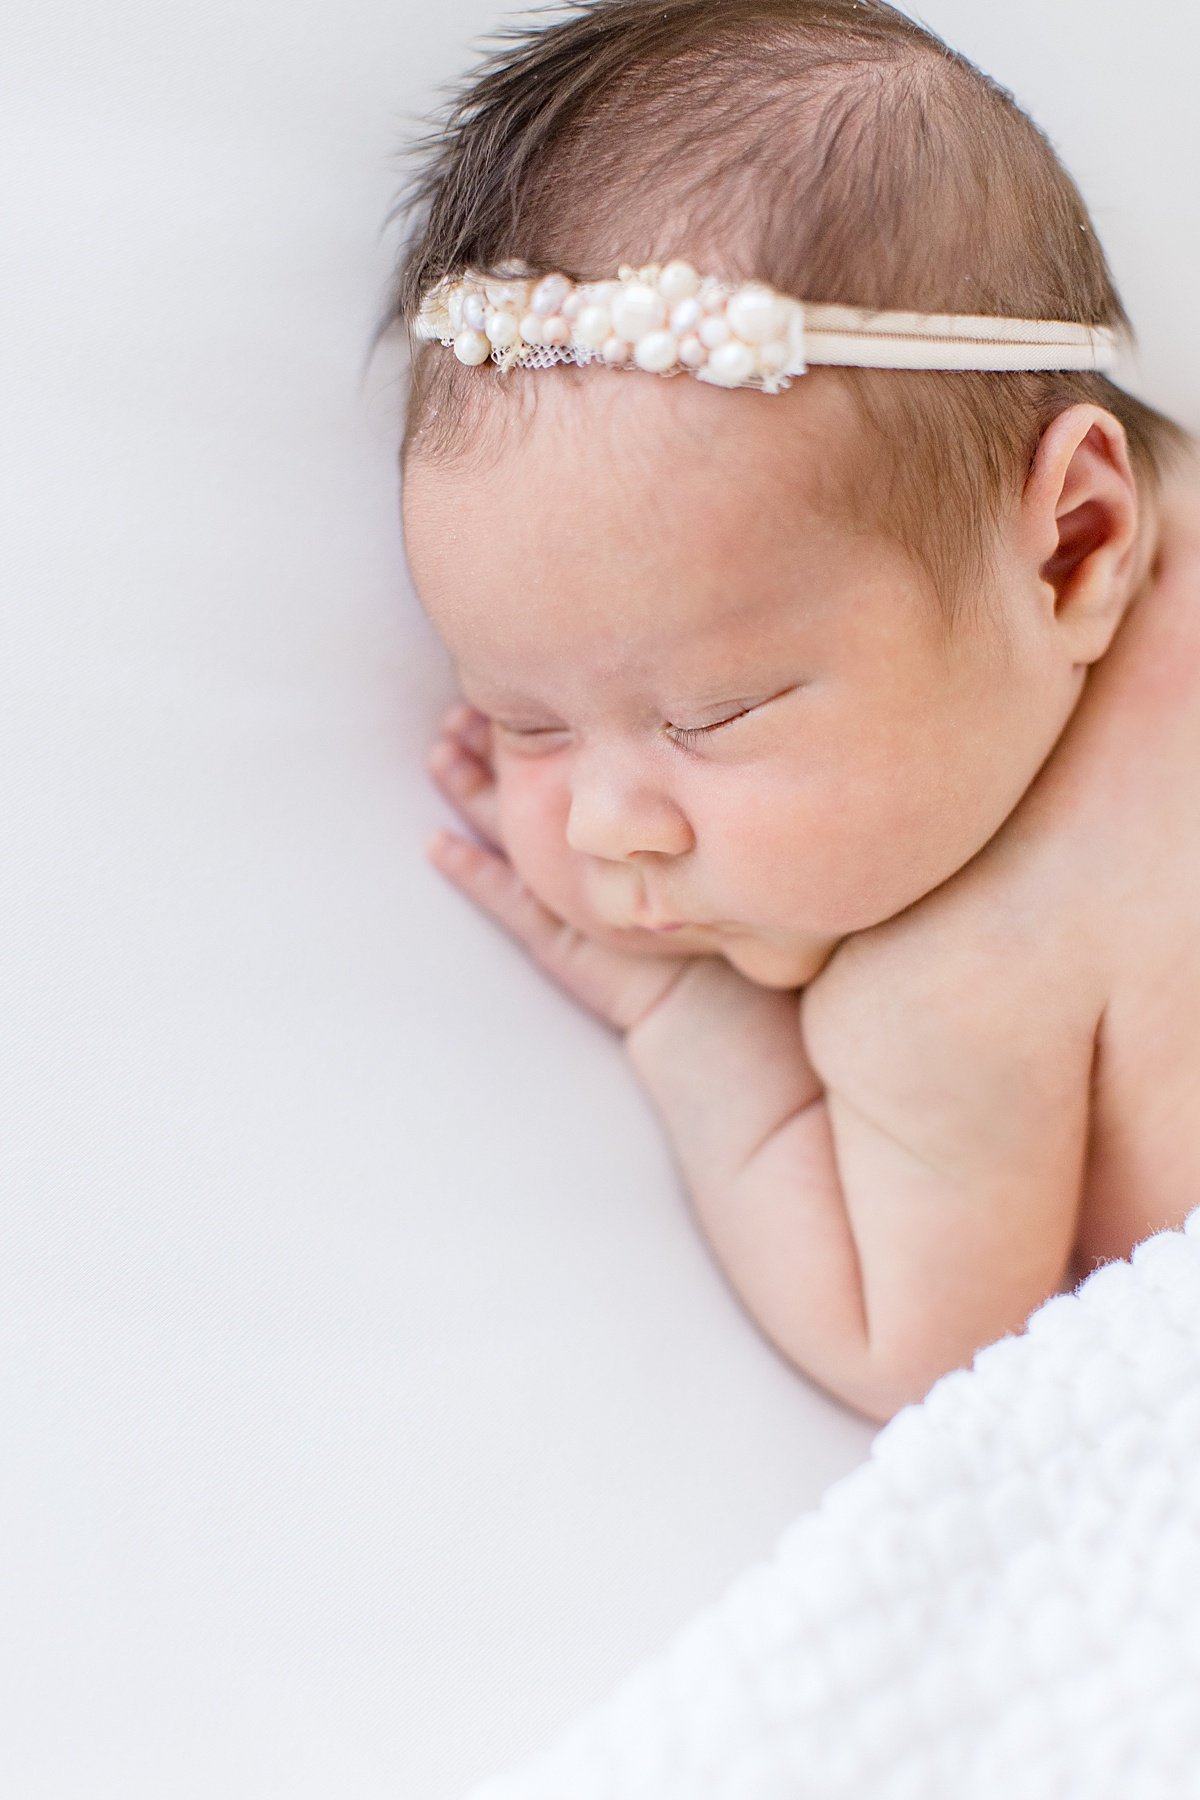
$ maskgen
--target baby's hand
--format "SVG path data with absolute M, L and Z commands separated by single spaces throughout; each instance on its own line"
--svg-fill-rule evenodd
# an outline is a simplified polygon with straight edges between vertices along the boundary
M 575 929 L 545 907 L 519 878 L 503 849 L 487 718 L 467 703 L 450 706 L 443 719 L 442 734 L 429 751 L 428 766 L 438 788 L 484 842 L 479 844 L 447 830 L 436 833 L 425 848 L 435 866 L 518 940 L 539 966 L 581 1003 L 623 1034 L 647 1016 L 697 958 L 681 956 L 636 956 L 606 947 Z

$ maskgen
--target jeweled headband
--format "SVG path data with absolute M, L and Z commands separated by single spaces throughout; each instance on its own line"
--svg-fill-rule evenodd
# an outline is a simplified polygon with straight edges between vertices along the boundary
M 435 283 L 421 300 L 414 335 L 450 346 L 463 364 L 544 368 L 556 363 L 599 364 L 669 375 L 684 372 L 721 387 L 753 386 L 774 393 L 815 364 L 917 369 L 1000 370 L 1104 370 L 1113 367 L 1120 349 L 1111 327 L 1050 320 L 891 311 L 798 300 L 760 281 L 726 282 L 679 259 L 637 267 L 622 264 L 615 279 L 577 283 L 563 273 L 532 274 L 525 264 L 508 263 L 486 272 L 471 270 Z

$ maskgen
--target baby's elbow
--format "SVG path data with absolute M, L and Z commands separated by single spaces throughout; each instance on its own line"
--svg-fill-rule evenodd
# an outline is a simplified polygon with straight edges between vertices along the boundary
M 917 1403 L 923 1399 L 938 1377 L 929 1380 L 903 1381 L 875 1373 L 869 1380 L 855 1380 L 829 1388 L 841 1401 L 869 1421 L 880 1426 L 885 1425 L 906 1406 Z
M 920 1403 L 943 1375 L 969 1365 L 970 1359 L 952 1354 L 943 1347 L 941 1354 L 932 1353 L 929 1344 L 906 1346 L 871 1347 L 853 1367 L 842 1372 L 838 1381 L 827 1385 L 838 1398 L 871 1422 L 883 1426 L 907 1406 Z

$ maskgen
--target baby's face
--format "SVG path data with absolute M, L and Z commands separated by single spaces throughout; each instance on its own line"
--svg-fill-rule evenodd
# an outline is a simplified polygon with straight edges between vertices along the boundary
M 1015 606 L 1006 640 L 984 622 L 946 644 L 934 600 L 896 546 L 827 521 L 814 501 L 823 449 L 850 428 L 840 392 L 807 376 L 779 395 L 713 389 L 695 380 L 593 368 L 569 384 L 549 372 L 521 372 L 546 387 L 525 430 L 506 427 L 505 447 L 489 472 L 463 476 L 410 457 L 402 495 L 407 550 L 419 598 L 453 659 L 464 696 L 490 718 L 503 844 L 521 878 L 556 914 L 601 941 L 632 951 L 719 954 L 757 983 L 787 989 L 809 981 L 841 938 L 892 916 L 947 879 L 992 836 L 1026 789 L 1063 723 L 1062 679 L 1043 667 L 1034 606 Z M 1030 575 L 1016 559 L 1001 565 L 999 585 L 1028 586 Z

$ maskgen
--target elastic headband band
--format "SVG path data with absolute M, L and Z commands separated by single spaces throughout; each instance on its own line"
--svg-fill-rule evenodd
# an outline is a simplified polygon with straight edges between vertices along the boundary
M 423 297 L 413 329 L 416 337 L 452 347 L 459 360 L 471 366 L 491 359 L 503 372 L 514 366 L 539 368 L 561 363 L 596 363 L 669 375 L 684 371 L 722 387 L 754 386 L 777 393 L 815 364 L 905 369 L 1106 371 L 1115 365 L 1121 348 L 1114 328 L 1067 321 L 881 310 L 795 299 L 760 281 L 732 283 L 699 272 L 678 258 L 664 264 L 621 265 L 616 279 L 579 283 L 559 272 L 535 276 L 524 263 L 442 278 Z

